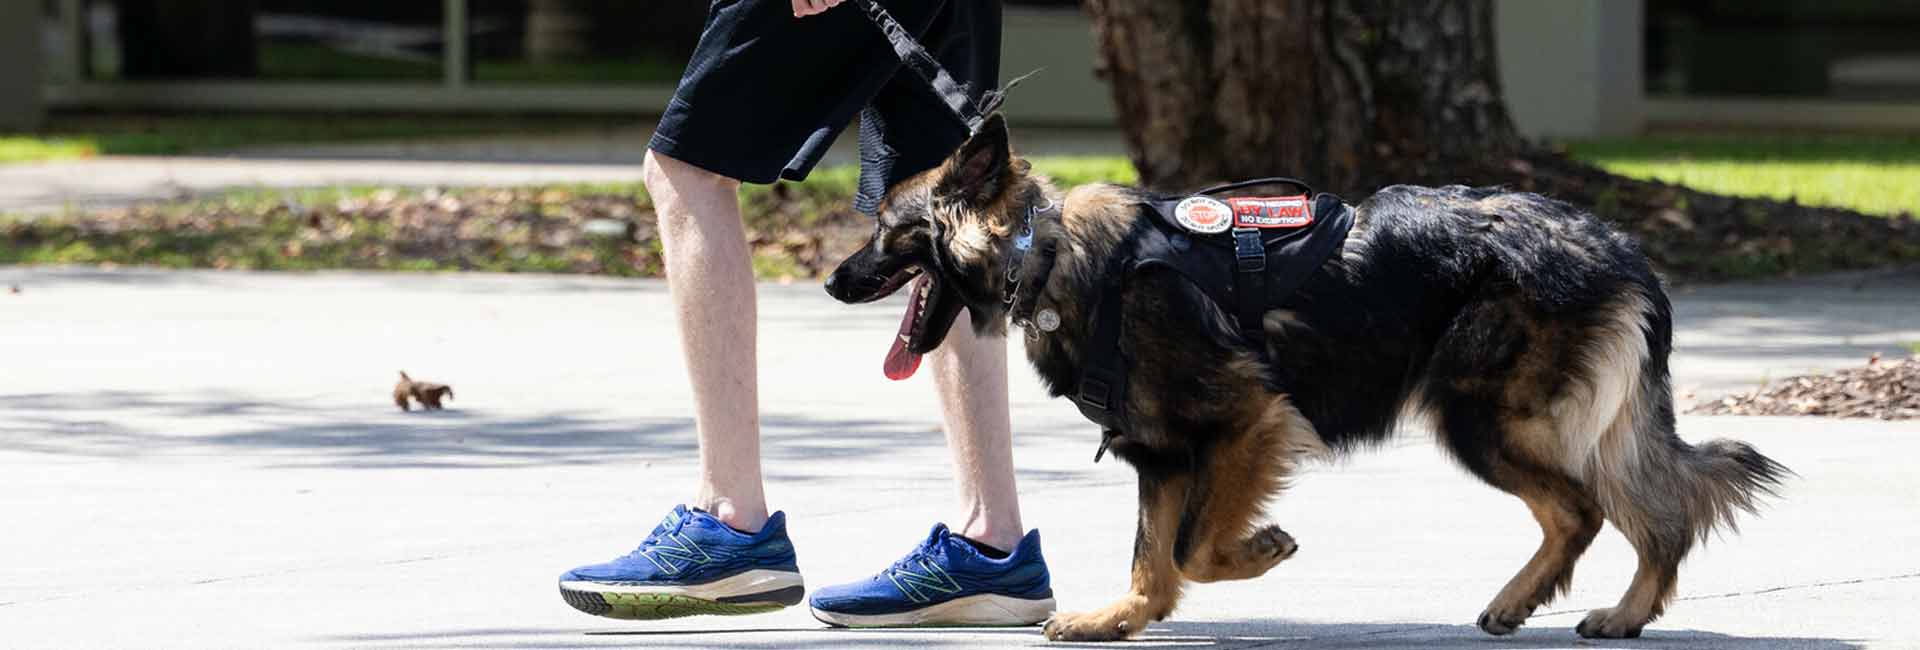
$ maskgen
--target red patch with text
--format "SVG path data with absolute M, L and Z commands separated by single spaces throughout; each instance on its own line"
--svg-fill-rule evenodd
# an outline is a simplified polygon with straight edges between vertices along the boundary
M 1233 210 L 1235 227 L 1250 228 L 1297 228 L 1313 224 L 1313 217 L 1308 197 L 1304 195 L 1274 197 L 1236 197 L 1225 199 Z

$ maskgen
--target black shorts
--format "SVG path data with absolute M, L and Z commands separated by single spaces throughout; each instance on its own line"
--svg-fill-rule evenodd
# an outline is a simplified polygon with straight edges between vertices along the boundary
M 854 206 L 871 215 L 886 188 L 939 164 L 965 141 L 967 130 L 916 73 L 904 68 L 878 29 L 851 1 L 819 15 L 795 19 L 789 0 L 719 0 L 712 4 L 702 36 L 649 145 L 652 150 L 718 174 L 752 184 L 804 179 L 846 125 L 860 116 L 861 176 Z M 1000 0 L 891 0 L 882 3 L 975 98 L 997 87 L 1001 21 Z

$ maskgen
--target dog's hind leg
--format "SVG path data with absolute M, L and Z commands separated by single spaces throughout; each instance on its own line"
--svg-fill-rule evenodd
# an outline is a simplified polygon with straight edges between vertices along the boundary
M 1600 455 L 1613 457 L 1595 464 L 1593 479 L 1607 517 L 1628 539 L 1638 553 L 1638 567 L 1627 591 L 1614 607 L 1593 610 L 1575 629 L 1582 637 L 1636 638 L 1645 625 L 1662 615 L 1674 594 L 1678 568 L 1696 541 L 1703 539 L 1719 526 L 1732 527 L 1736 513 L 1753 510 L 1759 496 L 1769 495 L 1788 470 L 1739 441 L 1715 440 L 1695 446 L 1676 437 L 1664 382 L 1658 383 L 1660 391 L 1623 412 L 1602 440 Z
M 1549 422 L 1490 405 L 1489 401 L 1462 395 L 1449 396 L 1439 415 L 1439 425 L 1451 451 L 1475 474 L 1490 484 L 1523 500 L 1542 529 L 1542 540 L 1533 555 L 1493 598 L 1476 622 L 1488 634 L 1507 635 L 1520 628 L 1536 609 L 1570 588 L 1575 564 L 1590 545 L 1603 525 L 1603 511 L 1587 489 L 1556 467 L 1543 463 L 1555 437 Z
M 1483 631 L 1496 635 L 1510 634 L 1524 624 L 1534 611 L 1570 587 L 1574 566 L 1600 530 L 1605 512 L 1591 488 L 1567 467 L 1570 446 L 1564 433 L 1571 419 L 1553 411 L 1552 405 L 1573 383 L 1568 368 L 1577 358 L 1577 326 L 1543 320 L 1508 293 L 1493 293 L 1468 307 L 1438 345 L 1430 365 L 1434 376 L 1422 392 L 1422 404 L 1434 418 L 1447 449 L 1470 471 L 1490 484 L 1523 500 L 1542 529 L 1542 541 L 1532 556 L 1489 603 L 1476 622 Z
M 1603 517 L 1598 503 L 1577 484 L 1559 473 L 1500 460 L 1494 463 L 1495 485 L 1524 501 L 1541 527 L 1543 537 L 1535 553 L 1492 600 L 1476 622 L 1483 631 L 1496 635 L 1510 634 L 1519 628 L 1534 611 L 1570 588 L 1577 560 L 1587 549 L 1602 527 Z
M 1134 551 L 1130 593 L 1104 608 L 1086 612 L 1055 614 L 1044 626 L 1045 637 L 1054 641 L 1109 641 L 1130 638 L 1143 632 L 1149 622 L 1162 619 L 1170 614 L 1178 600 L 1184 579 L 1175 565 L 1173 551 L 1192 482 L 1190 471 L 1173 476 L 1154 476 L 1142 471 L 1139 483 L 1140 508 Z
M 1789 471 L 1743 442 L 1722 439 L 1695 446 L 1678 437 L 1667 368 L 1670 316 L 1664 297 L 1654 291 L 1650 298 L 1627 301 L 1617 308 L 1609 325 L 1595 334 L 1585 365 L 1594 399 L 1576 395 L 1575 403 L 1592 405 L 1583 409 L 1559 409 L 1576 417 L 1560 419 L 1562 432 L 1596 434 L 1568 439 L 1568 462 L 1591 488 L 1606 517 L 1628 538 L 1638 554 L 1638 568 L 1627 591 L 1615 607 L 1593 610 L 1575 629 L 1583 637 L 1636 638 L 1646 624 L 1659 617 L 1674 594 L 1678 568 L 1696 541 L 1703 540 L 1718 527 L 1734 528 L 1736 514 L 1754 511 L 1760 497 L 1770 495 Z M 1598 422 L 1600 426 L 1570 426 L 1582 421 Z
M 1198 473 L 1198 482 L 1188 500 L 1187 515 L 1175 547 L 1175 558 L 1184 576 L 1199 583 L 1260 577 L 1299 549 L 1294 539 L 1276 524 L 1253 529 L 1254 522 L 1263 514 L 1265 502 L 1282 490 L 1300 455 L 1326 453 L 1315 431 L 1286 398 L 1276 397 L 1264 411 L 1251 414 L 1241 433 L 1227 438 L 1206 454 L 1205 466 Z

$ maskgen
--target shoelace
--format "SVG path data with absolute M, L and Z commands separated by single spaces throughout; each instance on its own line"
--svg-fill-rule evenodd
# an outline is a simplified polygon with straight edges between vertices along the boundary
M 889 575 L 896 574 L 903 569 L 913 571 L 920 568 L 920 562 L 931 559 L 931 548 L 942 539 L 930 538 L 924 541 L 906 556 L 896 561 L 884 572 Z
M 642 557 L 655 546 L 659 544 L 661 536 L 678 534 L 692 517 L 688 514 L 678 516 L 670 525 L 668 519 L 663 519 L 660 531 L 650 535 L 641 542 L 637 548 L 625 557 L 629 558 Z

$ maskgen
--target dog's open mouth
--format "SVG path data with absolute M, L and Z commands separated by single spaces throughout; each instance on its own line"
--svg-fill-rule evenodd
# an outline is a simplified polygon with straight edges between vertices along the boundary
M 939 291 L 939 285 L 930 274 L 916 272 L 909 297 L 909 301 L 896 335 L 886 356 L 883 368 L 886 377 L 897 381 L 909 378 L 917 371 L 922 359 L 922 351 L 927 349 L 924 339 L 929 331 L 928 324 L 932 304 Z
M 883 365 L 884 374 L 890 379 L 901 380 L 909 378 L 917 371 L 923 356 L 940 345 L 963 307 L 963 302 L 945 290 L 944 284 L 930 268 L 918 263 L 910 263 L 889 276 L 867 275 L 860 278 L 854 290 L 835 293 L 836 297 L 848 303 L 869 303 L 885 298 L 910 283 L 912 288 L 898 329 L 892 340 Z

